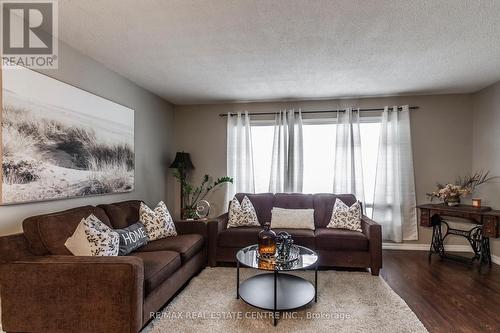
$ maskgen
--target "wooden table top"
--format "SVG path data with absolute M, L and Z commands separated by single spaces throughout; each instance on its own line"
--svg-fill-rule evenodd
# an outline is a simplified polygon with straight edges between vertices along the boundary
M 477 207 L 470 205 L 461 204 L 457 206 L 449 206 L 445 203 L 441 203 L 437 204 L 428 203 L 426 204 L 417 205 L 417 208 L 444 211 L 462 213 L 466 213 L 479 214 L 492 216 L 500 216 L 500 210 L 492 210 L 492 208 L 487 206 Z

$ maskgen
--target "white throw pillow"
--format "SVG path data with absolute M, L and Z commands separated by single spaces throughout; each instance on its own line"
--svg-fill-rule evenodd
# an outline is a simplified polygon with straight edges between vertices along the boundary
M 235 197 L 231 200 L 228 216 L 228 221 L 227 228 L 247 226 L 260 226 L 256 213 L 255 209 L 253 205 L 246 195 L 240 204 L 237 198 Z
M 154 210 L 150 209 L 148 206 L 143 203 L 141 203 L 139 215 L 140 217 L 140 222 L 142 222 L 145 227 L 148 237 L 149 241 L 153 241 L 171 236 L 177 236 L 175 225 L 171 216 L 164 202 L 160 201 Z
M 119 235 L 95 216 L 91 214 L 89 217 L 81 220 L 72 236 L 67 239 L 65 243 L 66 248 L 74 255 L 79 256 L 117 256 L 119 251 Z
M 272 211 L 271 224 L 272 229 L 280 228 L 297 229 L 306 229 L 315 230 L 314 219 L 314 209 L 288 209 L 273 207 Z
M 361 223 L 361 219 L 362 215 L 361 210 L 361 206 L 358 201 L 350 207 L 343 202 L 339 199 L 336 199 L 333 209 L 332 215 L 329 223 L 326 228 L 335 228 L 346 229 L 355 231 L 362 232 Z

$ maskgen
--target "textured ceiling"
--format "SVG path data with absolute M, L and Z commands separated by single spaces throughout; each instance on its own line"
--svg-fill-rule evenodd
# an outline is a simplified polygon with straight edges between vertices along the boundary
M 379 1 L 251 0 L 59 0 L 59 35 L 62 40 L 138 84 L 176 104 L 263 100 L 333 98 L 388 95 L 464 92 L 476 91 L 500 79 L 500 1 L 431 0 L 427 1 Z

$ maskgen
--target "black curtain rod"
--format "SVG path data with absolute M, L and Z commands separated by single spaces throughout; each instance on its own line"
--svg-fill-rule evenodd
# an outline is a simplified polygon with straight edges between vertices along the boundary
M 347 110 L 345 109 L 333 109 L 331 110 L 303 110 L 300 112 L 307 114 L 332 113 L 333 112 L 344 112 Z M 361 112 L 377 112 L 384 111 L 384 108 L 359 108 L 360 113 Z M 257 112 L 250 112 L 252 113 L 248 113 L 248 115 L 274 115 L 278 113 L 279 112 L 265 112 L 261 113 Z M 416 110 L 420 108 L 417 106 L 410 106 L 409 109 L 412 110 Z M 219 116 L 222 117 L 226 117 L 229 115 L 226 113 L 220 113 Z M 236 113 L 229 113 L 230 116 L 234 116 L 238 114 Z M 402 110 L 402 107 L 398 107 L 398 110 Z M 357 110 L 359 109 L 358 108 L 352 108 L 350 109 Z M 390 109 L 392 109 L 391 106 Z

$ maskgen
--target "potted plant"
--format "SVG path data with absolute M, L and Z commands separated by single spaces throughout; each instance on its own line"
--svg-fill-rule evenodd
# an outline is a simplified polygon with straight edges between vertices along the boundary
M 445 184 L 437 183 L 437 189 L 433 192 L 426 194 L 432 202 L 436 198 L 443 200 L 444 203 L 450 206 L 456 206 L 460 204 L 461 198 L 474 192 L 478 186 L 488 182 L 497 177 L 492 177 L 489 175 L 489 171 L 482 171 L 480 172 L 476 172 L 472 174 L 467 175 L 464 177 L 459 177 L 454 184 L 449 183 Z
M 181 214 L 183 218 L 188 219 L 193 219 L 197 217 L 196 212 L 197 204 L 202 200 L 216 187 L 223 184 L 228 183 L 233 183 L 233 178 L 228 177 L 226 176 L 218 178 L 214 181 L 208 174 L 205 174 L 203 178 L 200 186 L 195 187 L 191 184 L 186 181 L 178 170 L 174 170 L 173 175 L 179 182 L 181 184 L 183 196 L 183 205 Z

